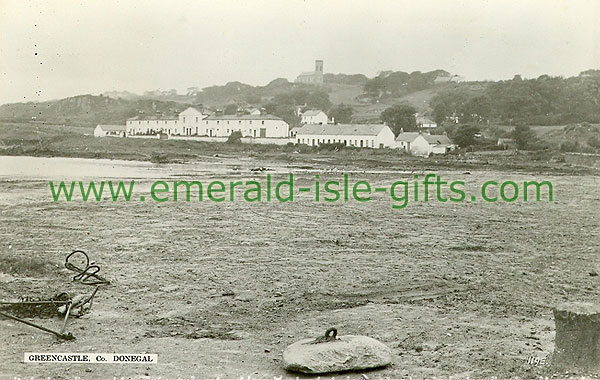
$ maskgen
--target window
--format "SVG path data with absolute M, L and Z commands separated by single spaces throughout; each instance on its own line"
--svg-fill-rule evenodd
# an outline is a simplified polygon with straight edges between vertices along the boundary
M 208 120 L 207 119 L 206 124 L 208 124 Z
M 237 122 L 240 124 L 243 122 L 240 120 Z
M 184 115 L 183 119 L 183 123 L 187 122 L 186 121 L 186 117 Z
M 217 124 L 219 124 L 219 122 L 221 121 L 217 120 Z
M 227 120 L 227 124 L 229 124 L 229 120 Z
M 297 139 L 297 143 L 300 144 L 301 140 L 299 139 Z
M 250 119 L 249 124 L 252 124 L 252 120 L 251 121 Z
M 200 121 L 199 120 L 199 119 L 196 115 L 196 122 Z
M 262 125 L 266 124 L 265 123 L 264 119 L 262 122 Z

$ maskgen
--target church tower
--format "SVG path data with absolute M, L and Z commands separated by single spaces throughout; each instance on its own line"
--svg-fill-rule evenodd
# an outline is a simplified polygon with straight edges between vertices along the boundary
M 323 60 L 316 60 L 315 63 L 315 69 L 316 73 L 323 73 Z

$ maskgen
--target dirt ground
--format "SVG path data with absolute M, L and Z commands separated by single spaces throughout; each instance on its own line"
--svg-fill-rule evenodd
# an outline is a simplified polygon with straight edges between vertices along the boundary
M 470 190 L 487 180 L 548 180 L 553 183 L 555 200 L 551 203 L 419 202 L 397 211 L 385 194 L 376 194 L 371 202 L 314 203 L 311 193 L 296 195 L 294 203 L 198 202 L 52 202 L 47 181 L 20 176 L 0 176 L 1 259 L 33 255 L 52 264 L 43 274 L 0 273 L 0 299 L 12 299 L 23 295 L 48 297 L 60 292 L 90 293 L 94 288 L 71 282 L 72 273 L 63 267 L 65 256 L 74 249 L 86 250 L 112 284 L 101 287 L 90 313 L 69 323 L 68 330 L 78 339 L 66 342 L 17 322 L 0 318 L 0 378 L 25 377 L 85 378 L 142 377 L 162 378 L 191 377 L 250 378 L 296 377 L 281 368 L 281 355 L 286 346 L 300 339 L 321 335 L 327 327 L 336 326 L 340 334 L 367 335 L 386 343 L 393 351 L 393 365 L 368 373 L 368 377 L 509 377 L 566 376 L 547 365 L 535 366 L 526 362 L 531 357 L 551 359 L 554 336 L 553 305 L 568 300 L 600 302 L 599 178 L 595 176 L 548 175 L 478 170 L 439 172 L 445 179 L 464 180 Z M 251 167 L 275 165 L 255 158 L 238 164 L 216 159 L 210 162 L 159 166 L 155 179 L 171 177 L 192 180 L 265 178 L 265 173 L 250 172 Z M 157 353 L 158 365 L 102 364 L 23 364 L 23 352 Z M 299 184 L 309 184 L 315 174 L 340 181 L 341 173 L 331 173 L 326 165 L 306 168 L 280 166 L 276 172 L 294 171 Z M 357 172 L 350 177 L 385 186 L 418 173 L 396 172 Z M 59 329 L 60 318 L 31 320 Z M 138 179 L 148 187 L 151 179 Z

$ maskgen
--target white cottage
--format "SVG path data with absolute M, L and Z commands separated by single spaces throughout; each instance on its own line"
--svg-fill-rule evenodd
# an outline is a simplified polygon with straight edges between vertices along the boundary
M 323 111 L 319 110 L 309 110 L 301 114 L 301 123 L 304 124 L 327 124 L 328 122 L 328 116 Z
M 421 115 L 417 115 L 416 120 L 416 124 L 418 128 L 427 128 L 427 129 L 431 128 L 435 128 L 437 127 L 437 123 L 436 123 L 427 117 Z
M 126 122 L 126 130 L 128 135 L 154 135 L 160 133 L 166 133 L 170 135 L 180 134 L 178 129 L 180 125 L 178 122 L 179 118 L 176 116 L 150 116 L 141 115 L 128 119 Z
M 341 143 L 347 146 L 357 147 L 380 148 L 390 147 L 394 145 L 394 134 L 388 126 L 383 124 L 336 124 L 332 125 L 308 124 L 297 130 L 295 137 L 296 143 L 301 144 L 306 144 L 312 146 L 317 146 L 321 144 Z
M 428 133 L 412 132 L 406 132 L 400 134 L 396 139 L 396 147 L 404 150 L 414 155 L 427 157 L 432 154 L 445 154 L 455 149 L 456 147 L 454 143 L 445 135 L 432 135 Z
M 104 137 L 108 136 L 115 137 L 126 137 L 126 129 L 124 125 L 98 125 L 94 130 L 94 137 Z
M 210 116 L 205 118 L 199 127 L 198 134 L 208 136 L 217 136 L 226 137 L 231 135 L 235 131 L 241 132 L 243 137 L 266 138 L 287 138 L 289 133 L 289 124 L 282 119 L 272 115 L 266 114 L 264 115 L 230 115 Z

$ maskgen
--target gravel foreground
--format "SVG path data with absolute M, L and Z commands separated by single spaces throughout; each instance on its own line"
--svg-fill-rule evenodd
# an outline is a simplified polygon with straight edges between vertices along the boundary
M 600 261 L 598 177 L 475 171 L 468 174 L 458 170 L 444 172 L 444 179 L 463 180 L 473 187 L 488 179 L 521 181 L 534 179 L 552 181 L 555 191 L 553 203 L 416 202 L 401 210 L 392 209 L 390 198 L 378 193 L 370 203 L 315 203 L 310 194 L 298 195 L 293 203 L 127 202 L 52 202 L 46 181 L 15 177 L 0 177 L 1 259 L 33 256 L 48 264 L 41 270 L 28 273 L 0 272 L 0 299 L 12 299 L 23 295 L 48 298 L 60 292 L 90 293 L 94 288 L 70 281 L 73 273 L 63 267 L 65 255 L 76 249 L 84 249 L 112 282 L 99 290 L 90 313 L 70 321 L 67 329 L 78 339 L 60 342 L 53 336 L 12 321 L 0 318 L 0 378 L 25 377 L 156 377 L 271 378 L 275 376 L 295 377 L 281 368 L 281 353 L 292 342 L 320 335 L 334 325 L 341 334 L 364 335 L 380 340 L 392 349 L 393 365 L 368 373 L 368 377 L 569 377 L 550 368 L 554 336 L 553 305 L 568 300 L 600 302 Z M 101 352 L 158 354 L 158 364 L 23 364 L 23 352 Z M 175 173 L 186 179 L 261 179 L 266 173 L 249 172 L 252 165 L 268 167 L 271 163 L 254 161 L 233 169 L 226 163 L 213 162 L 211 172 Z M 359 178 L 387 186 L 397 178 L 393 173 L 363 173 Z M 330 168 L 317 166 L 311 171 L 298 171 L 295 178 L 308 184 L 314 176 Z M 59 330 L 61 318 L 31 320 Z M 528 364 L 530 357 L 545 359 L 547 364 Z

